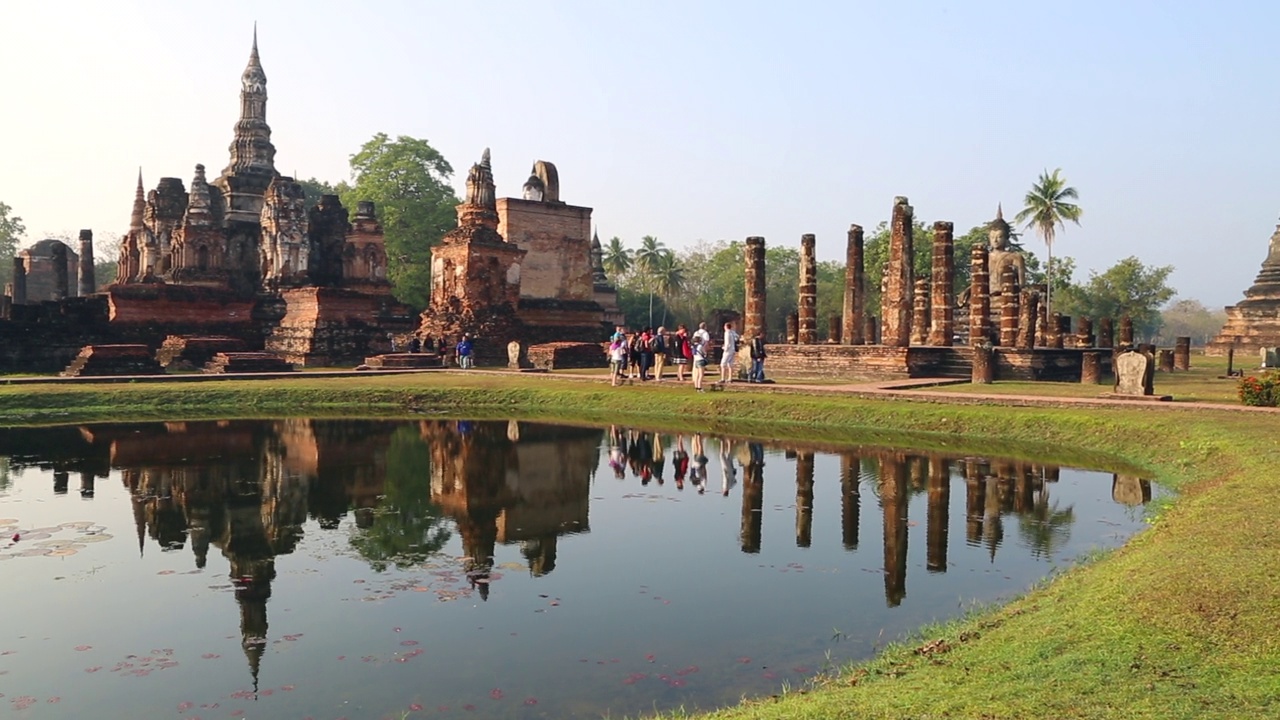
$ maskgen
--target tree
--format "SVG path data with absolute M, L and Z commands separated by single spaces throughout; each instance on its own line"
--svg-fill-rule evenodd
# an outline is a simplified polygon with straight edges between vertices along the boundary
M 375 571 L 382 572 L 392 566 L 402 569 L 419 566 L 431 556 L 441 551 L 452 535 L 438 508 L 430 502 L 431 449 L 414 428 L 403 427 L 392 434 L 386 453 L 386 474 L 383 494 L 368 527 L 355 529 L 350 539 L 351 544 Z
M 25 228 L 20 217 L 12 214 L 12 208 L 0 201 L 0 282 L 9 282 L 12 278 L 12 260 L 25 233 Z
M 1015 223 L 1037 231 L 1047 246 L 1047 289 L 1045 301 L 1046 312 L 1052 314 L 1053 264 L 1053 244 L 1058 229 L 1065 229 L 1065 221 L 1071 221 L 1078 225 L 1083 209 L 1078 205 L 1068 201 L 1078 199 L 1077 189 L 1067 186 L 1059 168 L 1050 173 L 1045 170 L 1024 198 L 1024 207 L 1015 217 Z
M 122 236 L 117 233 L 105 233 L 94 240 L 94 278 L 97 286 L 94 290 L 100 290 L 115 282 L 118 269 L 118 260 Z
M 670 303 L 670 298 L 681 293 L 685 286 L 684 270 L 678 258 L 672 251 L 666 249 L 663 253 L 654 273 L 654 285 L 663 298 L 663 305 L 662 326 L 666 325 L 668 316 L 667 309 Z
M 1167 285 L 1167 279 L 1173 270 L 1172 266 L 1155 267 L 1143 265 L 1138 258 L 1132 256 L 1119 261 L 1103 273 L 1091 272 L 1088 281 L 1081 285 L 1070 285 L 1062 294 L 1063 315 L 1097 318 L 1108 317 L 1119 319 L 1127 314 L 1132 320 L 1136 336 L 1147 339 L 1153 337 L 1160 328 L 1161 320 L 1159 309 L 1177 293 Z
M 609 275 L 613 278 L 615 285 L 621 283 L 633 264 L 631 253 L 623 244 L 620 237 L 612 237 L 604 250 L 602 262 Z
M 1161 313 L 1161 327 L 1160 334 L 1163 339 L 1170 339 L 1182 336 L 1190 337 L 1194 345 L 1206 343 L 1216 335 L 1226 322 L 1226 314 L 1223 310 L 1211 311 L 1198 300 L 1188 298 L 1174 300 Z
M 344 182 L 340 182 L 336 185 L 312 177 L 305 180 L 296 181 L 303 188 L 305 206 L 309 209 L 317 204 L 323 195 L 341 195 L 345 192 L 350 192 L 350 187 Z
M 378 133 L 350 157 L 352 185 L 328 188 L 338 190 L 344 206 L 354 209 L 359 200 L 373 201 L 385 232 L 388 272 L 397 299 L 417 308 L 423 308 L 430 304 L 431 248 L 450 230 L 456 226 L 455 206 L 460 202 L 448 181 L 454 171 L 448 161 L 424 139 L 400 136 L 392 140 L 384 133 Z M 317 183 L 322 190 L 327 184 Z
M 635 252 L 635 265 L 639 272 L 643 286 L 649 293 L 649 311 L 648 326 L 653 327 L 653 313 L 652 306 L 653 302 L 654 282 L 663 255 L 666 250 L 664 246 L 655 236 L 644 236 L 641 240 L 641 247 Z

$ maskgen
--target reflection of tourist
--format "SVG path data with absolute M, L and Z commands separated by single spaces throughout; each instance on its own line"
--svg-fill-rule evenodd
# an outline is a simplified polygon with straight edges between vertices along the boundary
M 708 459 L 705 454 L 702 435 L 697 433 L 693 435 L 691 447 L 692 447 L 693 470 L 689 480 L 697 487 L 699 494 L 705 493 L 706 488 L 707 470 Z
M 464 334 L 455 349 L 458 361 L 459 367 L 463 369 L 471 369 L 473 366 L 473 345 L 471 340 L 469 334 Z
M 609 464 L 617 479 L 625 479 L 625 464 L 626 460 L 625 449 L 625 441 L 624 432 L 616 425 L 610 427 L 610 439 Z
M 766 355 L 764 336 L 763 331 L 758 330 L 755 336 L 750 340 L 750 352 L 752 364 L 748 377 L 748 381 L 752 383 L 759 383 L 764 382 L 764 363 Z
M 706 323 L 699 323 L 699 329 L 693 334 L 691 342 L 693 347 L 693 374 L 692 378 L 694 387 L 697 392 L 703 392 L 703 382 L 710 349 L 710 336 L 706 329 Z
M 683 490 L 685 479 L 688 471 L 689 463 L 689 457 L 684 445 L 683 434 L 677 434 L 676 447 L 673 453 L 673 468 L 675 484 L 678 490 Z
M 734 374 L 736 358 L 740 336 L 733 328 L 732 323 L 725 323 L 724 328 L 722 355 L 720 365 L 720 382 L 723 384 L 731 382 Z
M 656 432 L 653 437 L 651 463 L 652 473 L 658 484 L 662 485 L 664 481 L 663 475 L 665 463 L 661 436 Z
M 652 344 L 654 361 L 654 377 L 656 381 L 661 381 L 667 357 L 667 349 L 668 341 L 665 327 L 659 327 L 654 335 Z
M 736 484 L 736 471 L 733 465 L 732 450 L 732 445 L 729 439 L 725 438 L 720 440 L 720 456 L 722 471 L 722 496 L 728 496 L 730 491 Z

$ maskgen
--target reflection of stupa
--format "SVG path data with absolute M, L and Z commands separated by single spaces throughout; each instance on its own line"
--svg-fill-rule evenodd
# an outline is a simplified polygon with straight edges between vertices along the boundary
M 455 520 L 468 562 L 468 573 L 484 599 L 488 596 L 488 576 L 497 544 L 519 543 L 533 575 L 543 575 L 555 568 L 558 535 L 588 531 L 589 485 L 598 461 L 602 429 L 565 428 L 513 422 L 424 421 L 420 425 L 420 435 L 431 446 L 431 500 Z

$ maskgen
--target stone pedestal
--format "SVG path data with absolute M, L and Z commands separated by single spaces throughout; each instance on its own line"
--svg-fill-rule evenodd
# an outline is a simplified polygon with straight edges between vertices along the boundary
M 1121 318 L 1119 332 L 1118 344 L 1121 349 L 1132 349 L 1134 346 L 1134 329 L 1131 317 L 1126 315 Z
M 879 343 L 879 326 L 878 319 L 873 316 L 867 316 L 865 320 L 863 337 L 866 344 L 874 345 Z
M 845 344 L 859 345 L 864 342 L 863 327 L 865 288 L 863 227 L 853 224 L 848 231 L 845 286 L 843 306 L 843 318 L 842 339 Z
M 804 234 L 801 239 L 801 248 L 799 266 L 798 311 L 798 343 L 804 345 L 817 343 L 817 285 L 815 249 L 816 239 L 813 234 Z
M 1188 371 L 1190 368 L 1190 360 L 1191 338 L 1187 336 L 1175 337 L 1174 360 L 1174 369 L 1181 371 Z
M 1018 321 L 1018 329 L 1015 346 L 1020 349 L 1032 349 L 1035 341 L 1035 329 L 1040 297 L 1038 291 L 1024 290 L 1021 294 Z
M 1100 383 L 1101 369 L 1101 355 L 1097 352 L 1085 352 L 1082 357 L 1081 374 L 1081 384 L 1094 385 Z
M 896 197 L 892 213 L 889 256 L 881 302 L 881 338 L 882 344 L 897 347 L 908 347 L 911 336 L 914 279 L 913 262 L 913 212 L 906 197 Z
M 922 278 L 915 281 L 913 297 L 913 308 L 910 338 L 910 345 L 924 345 L 928 342 L 930 311 L 930 290 L 928 281 Z
M 745 307 L 743 336 L 748 339 L 754 338 L 758 332 L 767 337 L 766 317 L 767 317 L 765 272 L 766 266 L 765 241 L 763 237 L 754 236 L 746 238 L 745 251 Z
M 1172 373 L 1175 367 L 1174 356 L 1174 351 L 1169 349 L 1159 349 L 1157 357 L 1157 367 L 1160 372 Z
M 990 384 L 994 381 L 995 373 L 995 357 L 994 348 L 986 342 L 972 346 L 972 375 L 971 382 L 975 384 Z
M 787 315 L 786 320 L 786 344 L 798 344 L 798 336 L 799 318 L 798 313 L 793 312 Z
M 841 344 L 842 320 L 842 315 L 831 315 L 829 318 L 827 344 Z
M 935 222 L 933 229 L 931 295 L 930 299 L 931 315 L 927 344 L 934 346 L 949 346 L 953 345 L 955 300 L 954 291 L 954 256 L 953 223 L 943 221 Z

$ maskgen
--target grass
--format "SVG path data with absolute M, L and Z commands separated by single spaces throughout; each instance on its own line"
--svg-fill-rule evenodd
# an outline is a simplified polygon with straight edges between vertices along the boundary
M 872 661 L 833 674 L 815 686 L 699 717 L 720 720 L 744 718 L 1223 718 L 1280 716 L 1280 529 L 1274 506 L 1280 487 L 1280 416 L 1239 411 L 1040 408 L 861 399 L 813 390 L 784 393 L 737 392 L 697 394 L 669 384 L 610 388 L 601 380 L 501 373 L 435 373 L 422 375 L 335 379 L 303 376 L 281 381 L 20 387 L 0 387 L 0 425 L 77 420 L 345 414 L 352 415 L 460 414 L 651 425 L 676 430 L 688 428 L 823 443 L 898 444 L 920 449 L 1019 456 L 1152 475 L 1180 495 L 1152 516 L 1152 527 L 1121 549 L 1071 569 L 1018 600 L 901 640 Z

